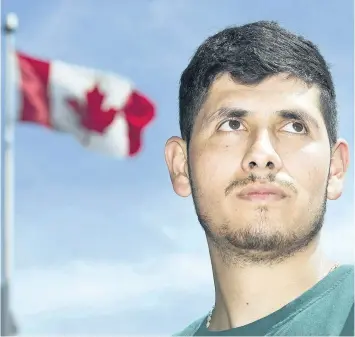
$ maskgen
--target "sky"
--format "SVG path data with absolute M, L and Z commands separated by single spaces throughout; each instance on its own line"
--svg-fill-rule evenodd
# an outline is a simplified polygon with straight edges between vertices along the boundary
M 198 46 L 209 36 L 226 27 L 261 20 L 275 20 L 285 27 L 315 42 L 330 65 L 336 87 L 340 117 L 340 135 L 349 142 L 353 159 L 354 23 L 353 1 L 294 0 L 203 1 L 137 0 L 133 1 L 93 0 L 31 0 L 3 0 L 2 16 L 11 11 L 17 12 L 20 22 L 17 40 L 17 47 L 31 55 L 114 72 L 130 79 L 157 104 L 157 119 L 145 130 L 143 151 L 137 157 L 120 160 L 87 151 L 71 137 L 32 125 L 18 124 L 16 129 L 15 246 L 15 267 L 11 287 L 12 305 L 21 333 L 34 335 L 172 334 L 209 311 L 214 301 L 213 283 L 205 236 L 196 218 L 191 198 L 183 199 L 174 194 L 164 159 L 164 144 L 171 135 L 179 135 L 178 118 L 178 88 L 180 75 Z M 353 166 L 351 162 L 343 197 L 329 203 L 321 243 L 329 256 L 343 263 L 353 263 Z

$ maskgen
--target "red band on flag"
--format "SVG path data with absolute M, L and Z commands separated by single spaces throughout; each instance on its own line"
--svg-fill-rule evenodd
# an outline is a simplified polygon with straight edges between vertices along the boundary
M 43 61 L 28 57 L 22 53 L 17 53 L 21 79 L 20 87 L 22 94 L 22 105 L 19 118 L 20 120 L 40 124 L 47 127 L 51 127 L 48 91 L 49 72 L 50 66 L 48 62 Z

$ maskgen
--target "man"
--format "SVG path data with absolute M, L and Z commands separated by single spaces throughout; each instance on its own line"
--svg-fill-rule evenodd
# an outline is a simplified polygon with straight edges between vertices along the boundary
M 326 209 L 326 199 L 335 200 L 341 196 L 349 159 L 349 150 L 346 141 L 337 138 L 337 117 L 335 93 L 330 72 L 323 58 L 314 44 L 283 29 L 276 23 L 262 21 L 238 27 L 228 28 L 209 38 L 201 45 L 182 75 L 179 98 L 181 138 L 173 137 L 166 142 L 165 157 L 174 190 L 181 197 L 192 195 L 198 219 L 205 232 L 209 249 L 215 285 L 215 304 L 210 313 L 191 324 L 176 336 L 247 335 L 354 335 L 353 267 L 328 260 L 319 249 L 320 235 Z

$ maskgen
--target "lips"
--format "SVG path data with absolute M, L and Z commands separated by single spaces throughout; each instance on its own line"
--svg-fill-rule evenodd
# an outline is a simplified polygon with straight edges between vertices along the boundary
M 280 188 L 270 185 L 256 185 L 258 186 L 253 185 L 245 188 L 241 190 L 241 191 L 238 195 L 239 198 L 246 200 L 254 201 L 261 200 L 275 200 L 273 201 L 281 200 L 287 197 L 286 193 Z

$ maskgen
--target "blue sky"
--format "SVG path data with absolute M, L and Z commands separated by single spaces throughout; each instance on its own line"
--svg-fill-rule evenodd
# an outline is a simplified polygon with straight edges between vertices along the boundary
M 13 282 L 13 307 L 22 332 L 28 334 L 155 334 L 175 332 L 209 310 L 213 302 L 212 278 L 204 235 L 196 219 L 191 199 L 181 199 L 173 193 L 164 160 L 164 143 L 171 135 L 178 135 L 178 88 L 179 76 L 197 47 L 206 37 L 229 25 L 240 24 L 263 19 L 274 20 L 317 43 L 332 69 L 338 97 L 341 136 L 348 140 L 353 158 L 354 33 L 352 1 L 293 0 L 203 1 L 137 0 L 133 1 L 57 0 L 39 1 L 6 0 L 2 12 L 16 11 L 21 21 L 17 38 L 18 48 L 33 55 L 116 72 L 133 80 L 137 87 L 156 101 L 158 117 L 144 134 L 144 151 L 137 158 L 121 161 L 86 151 L 71 137 L 30 125 L 18 125 L 16 132 L 16 187 L 15 272 Z M 351 163 L 344 195 L 338 201 L 330 202 L 322 242 L 328 254 L 342 262 L 353 262 L 353 167 Z

